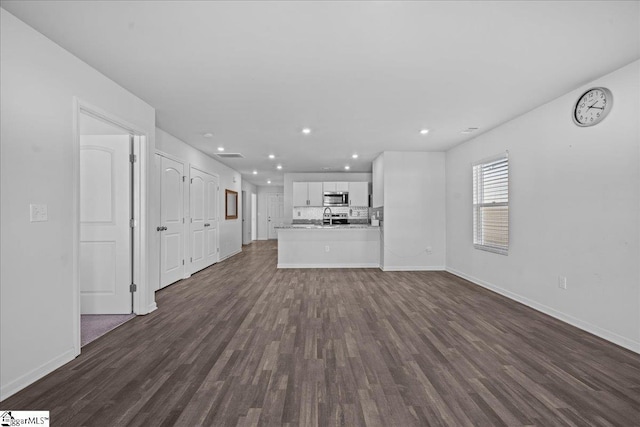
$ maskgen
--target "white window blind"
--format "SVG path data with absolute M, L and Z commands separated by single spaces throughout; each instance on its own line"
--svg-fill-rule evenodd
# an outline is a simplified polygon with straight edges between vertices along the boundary
M 475 248 L 506 255 L 509 247 L 509 182 L 508 177 L 509 173 L 508 154 L 505 153 L 499 156 L 473 164 L 473 242 Z

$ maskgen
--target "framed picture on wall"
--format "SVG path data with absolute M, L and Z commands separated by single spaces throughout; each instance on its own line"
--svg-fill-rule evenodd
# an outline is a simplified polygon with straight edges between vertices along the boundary
M 231 190 L 225 189 L 225 220 L 234 219 L 238 219 L 238 192 Z

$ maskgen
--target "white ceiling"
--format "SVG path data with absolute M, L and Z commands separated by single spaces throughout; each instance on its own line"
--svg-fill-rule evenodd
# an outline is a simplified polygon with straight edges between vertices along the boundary
M 640 58 L 640 3 L 636 1 L 593 1 L 349 2 L 307 1 L 303 2 L 111 1 L 2 1 L 3 7 L 156 108 L 157 126 L 212 156 L 218 147 L 244 154 L 245 159 L 221 160 L 251 182 L 265 186 L 267 178 L 281 185 L 283 172 L 321 172 L 325 166 L 341 172 L 347 163 L 353 172 L 371 171 L 371 162 L 382 150 L 442 151 L 528 111 L 598 77 Z M 467 127 L 481 128 L 474 134 L 460 134 Z M 308 137 L 300 133 L 303 126 L 313 129 Z M 418 132 L 425 127 L 431 130 L 425 137 Z M 270 152 L 278 156 L 274 161 L 266 158 Z M 282 171 L 275 170 L 276 163 L 284 165 Z M 213 138 L 202 137 L 207 132 L 213 133 Z

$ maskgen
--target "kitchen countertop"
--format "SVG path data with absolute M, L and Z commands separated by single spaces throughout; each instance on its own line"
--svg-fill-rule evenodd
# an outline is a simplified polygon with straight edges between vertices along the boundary
M 274 228 L 279 230 L 296 229 L 310 229 L 325 230 L 329 230 L 336 229 L 334 230 L 365 229 L 379 229 L 380 227 L 376 226 L 372 226 L 369 224 L 358 224 L 336 225 L 329 225 L 307 224 L 291 224 L 289 225 L 285 225 L 275 226 Z

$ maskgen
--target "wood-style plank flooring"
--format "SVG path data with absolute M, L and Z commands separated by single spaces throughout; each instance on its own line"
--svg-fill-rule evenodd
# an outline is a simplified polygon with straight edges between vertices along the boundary
M 275 242 L 255 242 L 238 255 L 157 293 L 158 310 L 146 316 L 140 316 L 84 347 L 77 359 L 1 403 L 1 408 L 51 410 L 52 425 L 211 426 L 440 426 L 506 426 L 528 425 L 551 426 L 640 426 L 640 356 L 444 272 L 382 272 L 376 269 L 302 270 L 277 270 Z

